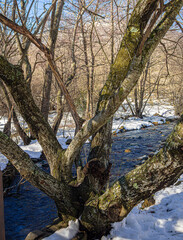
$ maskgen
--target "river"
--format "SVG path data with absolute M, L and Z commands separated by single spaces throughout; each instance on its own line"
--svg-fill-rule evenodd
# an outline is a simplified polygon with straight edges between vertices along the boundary
M 40 191 L 32 186 L 27 182 L 23 183 L 18 192 L 15 187 L 11 192 L 4 200 L 5 210 L 5 220 L 6 236 L 6 240 L 23 240 L 29 232 L 36 229 L 40 229 L 44 227 L 49 224 L 57 217 L 56 208 L 53 201 Z M 166 138 L 173 128 L 174 123 L 160 125 L 138 130 L 120 133 L 116 136 L 113 137 L 112 151 L 110 157 L 112 165 L 110 180 L 112 182 L 121 175 L 126 173 L 135 167 L 136 165 L 141 164 L 146 160 L 148 154 L 152 154 L 162 146 Z M 15 184 L 19 182 L 19 176 L 17 176 L 14 183 Z M 87 151 L 89 145 L 86 145 L 85 154 Z

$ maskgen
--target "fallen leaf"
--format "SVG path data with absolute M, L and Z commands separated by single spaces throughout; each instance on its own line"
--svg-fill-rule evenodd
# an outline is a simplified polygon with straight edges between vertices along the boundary
M 125 149 L 126 154 L 127 153 L 130 153 L 132 151 L 129 149 Z

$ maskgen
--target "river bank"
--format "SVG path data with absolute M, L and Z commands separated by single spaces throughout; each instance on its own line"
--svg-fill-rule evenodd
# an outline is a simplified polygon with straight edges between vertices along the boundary
M 23 240 L 28 233 L 36 229 L 41 229 L 52 222 L 57 216 L 55 206 L 52 200 L 51 200 L 44 194 L 37 189 L 32 186 L 27 182 L 20 185 L 18 193 L 15 187 L 4 200 L 5 204 L 5 219 L 6 235 L 6 239 L 11 240 Z M 161 147 L 168 134 L 170 133 L 175 123 L 171 123 L 167 124 L 159 125 L 139 130 L 131 131 L 120 133 L 116 136 L 113 136 L 113 141 L 111 157 L 112 166 L 110 180 L 112 182 L 121 175 L 124 174 L 132 169 L 137 165 L 143 163 L 149 154 L 153 154 L 157 149 Z M 44 165 L 45 171 L 47 168 L 44 162 L 38 162 L 40 166 Z M 18 176 L 13 184 L 15 185 L 21 180 Z M 88 147 L 86 144 L 86 148 Z

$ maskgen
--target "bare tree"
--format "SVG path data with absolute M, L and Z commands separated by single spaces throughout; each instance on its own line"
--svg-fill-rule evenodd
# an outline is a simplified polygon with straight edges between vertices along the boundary
M 11 121 L 13 118 L 13 122 L 16 129 L 24 144 L 24 145 L 28 145 L 29 144 L 31 140 L 30 138 L 25 132 L 22 128 L 18 120 L 18 118 L 15 110 L 11 100 L 10 98 L 7 90 L 6 87 L 2 81 L 0 79 L 0 87 L 2 88 L 4 95 L 6 99 L 7 104 L 9 111 L 7 124 L 6 124 L 3 132 L 7 134 L 9 137 L 11 134 Z
M 48 41 L 48 47 L 52 56 L 53 60 L 54 59 L 56 43 L 58 34 L 60 21 L 62 13 L 64 2 L 64 0 L 59 0 L 56 2 L 58 3 L 54 5 L 52 12 L 51 19 L 49 36 Z M 44 81 L 43 93 L 41 110 L 46 120 L 48 119 L 49 107 L 50 97 L 52 78 L 52 71 L 50 66 L 49 63 L 48 63 L 45 70 Z M 52 2 L 53 5 L 54 1 L 54 0 Z

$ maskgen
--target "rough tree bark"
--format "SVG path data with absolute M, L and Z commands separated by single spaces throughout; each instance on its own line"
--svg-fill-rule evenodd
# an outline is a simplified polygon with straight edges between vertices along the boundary
M 94 198 L 86 204 L 81 219 L 81 223 L 88 229 L 92 232 L 96 231 L 97 232 L 105 233 L 107 227 L 108 231 L 111 227 L 111 222 L 121 221 L 130 212 L 132 208 L 143 200 L 149 197 L 154 193 L 161 189 L 170 185 L 174 183 L 183 172 L 183 164 L 182 160 L 183 152 L 183 114 L 179 122 L 172 132 L 168 138 L 164 147 L 157 154 L 150 158 L 142 165 L 138 167 L 119 179 L 111 188 L 102 195 Z
M 57 206 L 59 216 L 64 220 L 80 217 L 80 223 L 89 233 L 88 239 L 92 239 L 94 235 L 100 236 L 109 230 L 112 222 L 119 221 L 123 219 L 135 205 L 155 192 L 175 182 L 183 171 L 183 164 L 182 160 L 183 148 L 183 116 L 166 142 L 164 147 L 159 153 L 148 159 L 145 163 L 121 178 L 102 194 L 101 190 L 108 179 L 110 168 L 110 164 L 108 158 L 108 154 L 110 150 L 110 136 L 111 118 L 122 102 L 128 95 L 136 84 L 150 56 L 162 38 L 174 22 L 179 11 L 183 5 L 183 0 L 172 0 L 165 6 L 163 14 L 158 24 L 151 29 L 151 33 L 146 34 L 146 40 L 143 39 L 145 29 L 147 29 L 149 20 L 157 9 L 158 0 L 139 0 L 133 12 L 129 21 L 126 33 L 122 41 L 120 49 L 112 67 L 110 73 L 105 85 L 100 94 L 100 98 L 95 116 L 87 122 L 76 135 L 66 151 L 62 149 L 49 125 L 45 120 L 34 102 L 29 88 L 24 80 L 22 70 L 18 67 L 11 64 L 1 56 L 0 59 L 0 75 L 13 97 L 22 115 L 35 135 L 41 145 L 50 165 L 51 175 L 44 172 L 33 163 L 27 154 L 22 151 L 13 141 L 0 131 L 0 151 L 9 159 L 22 175 L 34 185 L 38 187 L 54 200 Z M 93 141 L 90 156 L 90 160 L 83 169 L 77 179 L 72 178 L 72 165 L 84 142 L 93 134 Z M 142 38 L 145 43 L 141 44 Z
M 10 110 L 8 115 L 8 119 L 5 125 L 4 126 L 3 133 L 7 135 L 9 138 L 11 135 L 11 125 L 12 111 Z
M 143 68 L 140 63 L 140 59 L 136 58 L 136 54 L 139 46 L 143 37 L 143 33 L 147 25 L 149 19 L 157 7 L 158 1 L 138 1 L 135 10 L 134 10 L 127 26 L 127 29 L 122 41 L 119 51 L 115 60 L 111 67 L 111 72 L 110 70 L 109 76 L 101 92 L 99 100 L 97 109 L 97 113 L 105 109 L 112 94 L 113 94 L 119 89 L 122 82 L 127 91 L 131 91 L 135 85 Z M 111 132 L 110 130 L 111 126 L 111 122 L 109 122 L 98 131 L 93 137 L 89 159 L 94 158 L 103 158 L 103 161 L 106 168 L 110 167 L 109 166 L 109 149 L 111 149 Z M 129 85 L 126 88 L 126 84 L 124 81 L 129 77 L 130 66 L 133 70 L 132 73 L 133 75 Z M 136 67 L 133 68 L 136 64 L 139 69 L 135 69 Z M 103 156 L 106 156 L 105 161 Z M 105 134 L 108 132 L 110 134 Z

